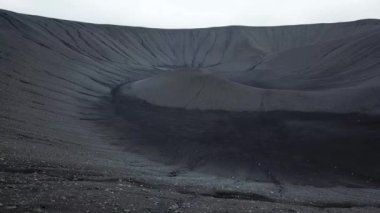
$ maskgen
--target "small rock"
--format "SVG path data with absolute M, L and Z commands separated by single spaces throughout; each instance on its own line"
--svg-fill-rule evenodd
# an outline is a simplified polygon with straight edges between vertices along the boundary
M 178 204 L 174 204 L 170 206 L 169 209 L 170 210 L 175 210 L 179 208 Z

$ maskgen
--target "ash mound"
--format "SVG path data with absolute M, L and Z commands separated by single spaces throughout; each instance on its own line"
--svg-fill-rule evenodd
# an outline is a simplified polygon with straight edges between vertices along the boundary
M 289 111 L 312 112 L 347 113 L 379 114 L 380 99 L 376 98 L 379 86 L 363 83 L 359 84 L 354 87 L 338 87 L 334 88 L 313 90 L 269 89 L 250 86 L 229 80 L 197 70 L 180 71 L 165 72 L 145 79 L 119 85 L 114 92 L 114 99 L 126 98 L 139 99 L 153 105 L 186 109 L 211 110 L 238 111 Z
M 174 72 L 166 73 L 123 85 L 120 89 L 120 95 L 138 98 L 155 105 L 188 109 L 215 110 L 238 110 L 257 109 L 260 104 L 260 100 L 255 92 L 251 87 L 226 80 L 207 74 L 197 71 L 178 71 Z

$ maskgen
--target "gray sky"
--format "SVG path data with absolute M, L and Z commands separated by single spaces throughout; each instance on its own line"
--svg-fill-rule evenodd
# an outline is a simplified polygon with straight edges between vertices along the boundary
M 348 21 L 369 18 L 376 18 L 380 19 L 380 0 L 229 0 L 136 0 L 0 0 L 0 8 L 17 12 L 51 17 L 63 19 L 97 23 L 164 28 L 188 28 L 233 25 L 248 25 L 252 26 L 298 24 L 328 22 Z

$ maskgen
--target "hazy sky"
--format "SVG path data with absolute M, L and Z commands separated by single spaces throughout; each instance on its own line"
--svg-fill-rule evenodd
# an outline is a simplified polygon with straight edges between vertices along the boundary
M 124 25 L 153 27 L 164 28 L 187 28 L 232 25 L 250 25 L 255 26 L 314 23 L 348 21 L 367 18 L 380 18 L 380 0 L 229 0 L 137 0 L 0 0 L 0 8 L 17 12 L 78 21 Z

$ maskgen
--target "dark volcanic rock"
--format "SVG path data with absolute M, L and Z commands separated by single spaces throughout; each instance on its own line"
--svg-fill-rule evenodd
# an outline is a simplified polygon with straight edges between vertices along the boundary
M 379 184 L 380 118 L 380 20 L 368 20 L 343 23 L 272 27 L 250 27 L 236 26 L 201 29 L 168 30 L 79 23 L 0 11 L 0 210 L 9 211 L 49 211 L 136 212 L 210 212 L 215 211 L 250 212 L 347 212 L 378 211 L 380 196 Z

